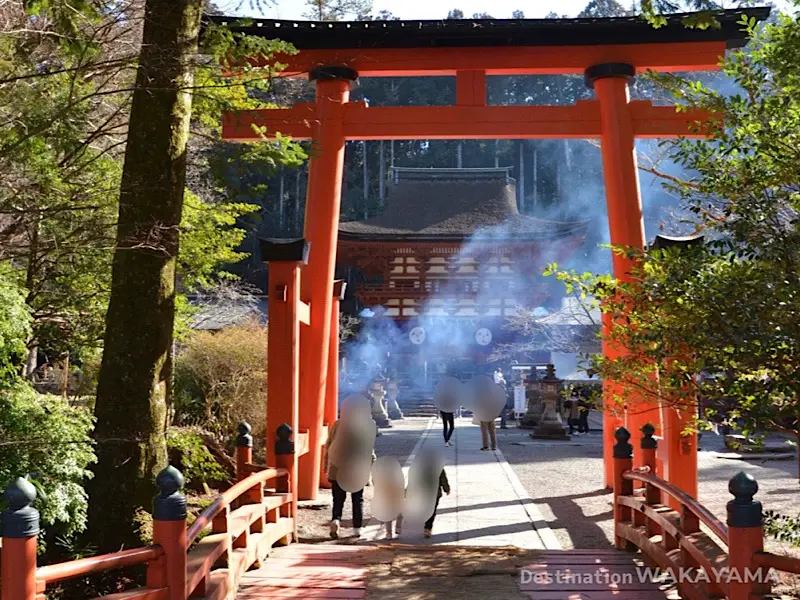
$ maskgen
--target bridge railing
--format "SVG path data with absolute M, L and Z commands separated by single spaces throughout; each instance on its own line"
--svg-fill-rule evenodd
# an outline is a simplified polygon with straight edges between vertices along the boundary
M 618 548 L 631 551 L 641 550 L 646 566 L 657 568 L 670 575 L 685 600 L 707 600 L 711 598 L 726 598 L 730 600 L 751 600 L 767 596 L 779 572 L 800 573 L 800 559 L 764 552 L 763 506 L 754 497 L 758 490 L 758 484 L 752 476 L 741 471 L 729 481 L 729 490 L 734 498 L 727 503 L 727 518 L 724 524 L 693 497 L 658 476 L 656 456 L 657 443 L 652 425 L 644 425 L 640 447 L 643 467 L 633 469 L 633 447 L 629 442 L 631 435 L 625 428 L 615 431 L 614 462 L 614 499 L 615 543 Z
M 9 508 L 2 513 L 0 568 L 0 600 L 44 600 L 47 586 L 58 582 L 139 565 L 146 565 L 145 587 L 101 597 L 107 600 L 183 600 L 190 598 L 226 598 L 235 590 L 242 575 L 247 569 L 259 563 L 276 543 L 287 544 L 296 540 L 296 499 L 292 497 L 289 465 L 293 463 L 294 444 L 289 440 L 291 429 L 286 425 L 280 426 L 276 446 L 277 467 L 264 467 L 252 464 L 252 439 L 249 425 L 241 424 L 237 441 L 237 482 L 221 494 L 187 529 L 187 503 L 183 492 L 184 478 L 178 470 L 170 466 L 163 470 L 155 480 L 160 491 L 153 500 L 153 545 L 51 565 L 36 567 L 37 537 L 39 533 L 39 513 L 32 505 L 36 499 L 36 489 L 26 479 L 18 478 L 4 492 Z M 274 482 L 272 489 L 265 486 L 270 482 Z

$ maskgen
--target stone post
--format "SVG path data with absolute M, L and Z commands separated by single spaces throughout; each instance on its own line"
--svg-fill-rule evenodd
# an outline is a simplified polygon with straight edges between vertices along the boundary
M 372 407 L 372 416 L 379 428 L 390 428 L 392 425 L 384 403 L 384 399 L 386 392 L 381 382 L 376 379 L 371 382 L 368 390 Z
M 556 377 L 554 365 L 548 363 L 546 376 L 538 381 L 541 391 L 542 397 L 545 407 L 539 424 L 531 435 L 535 439 L 570 440 L 570 436 L 566 433 L 560 416 L 556 411 L 556 406 L 559 395 L 559 388 L 560 380 Z
M 397 400 L 399 392 L 399 387 L 396 379 L 389 379 L 386 388 L 386 393 L 388 413 L 389 418 L 393 420 L 402 420 L 404 416 L 399 405 Z
M 525 381 L 526 395 L 526 412 L 520 419 L 519 428 L 532 429 L 540 422 L 543 407 L 542 405 L 538 382 L 534 371 Z

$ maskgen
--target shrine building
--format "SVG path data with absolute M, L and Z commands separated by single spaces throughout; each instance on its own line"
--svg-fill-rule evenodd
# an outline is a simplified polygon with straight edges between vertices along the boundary
M 349 293 L 343 308 L 356 315 L 373 314 L 393 321 L 399 334 L 392 341 L 393 362 L 418 364 L 423 371 L 432 373 L 444 363 L 459 362 L 468 372 L 485 362 L 495 344 L 515 341 L 506 328 L 507 318 L 515 315 L 518 307 L 559 306 L 564 286 L 541 274 L 548 262 L 564 262 L 585 242 L 590 221 L 551 221 L 521 214 L 517 206 L 515 182 L 509 175 L 510 168 L 392 168 L 387 205 L 382 215 L 359 221 L 343 222 L 339 226 L 337 257 L 338 275 L 347 281 Z M 548 362 L 550 356 L 541 356 L 542 363 Z

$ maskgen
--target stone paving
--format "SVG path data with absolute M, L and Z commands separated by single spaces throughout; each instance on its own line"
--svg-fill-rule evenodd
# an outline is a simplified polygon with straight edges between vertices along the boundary
M 462 546 L 513 546 L 526 549 L 560 548 L 538 510 L 508 465 L 501 451 L 481 451 L 480 428 L 467 419 L 457 419 L 451 447 L 444 447 L 438 420 L 434 421 L 422 435 L 412 455 L 408 457 L 403 472 L 407 475 L 415 453 L 424 446 L 433 445 L 441 448 L 446 460 L 445 468 L 451 487 L 451 494 L 442 496 L 431 538 L 423 538 L 422 524 L 404 523 L 403 532 L 396 540 L 402 543 L 427 545 L 434 544 L 454 544 Z M 364 529 L 362 540 L 382 540 L 386 531 L 382 524 L 374 520 Z

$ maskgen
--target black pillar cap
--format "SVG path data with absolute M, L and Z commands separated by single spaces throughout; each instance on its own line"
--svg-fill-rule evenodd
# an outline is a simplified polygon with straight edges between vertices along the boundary
M 235 442 L 236 447 L 253 447 L 253 439 L 251 435 L 252 427 L 246 422 L 241 422 L 237 427 L 238 435 Z
M 181 471 L 170 465 L 159 473 L 155 480 L 160 492 L 153 498 L 153 519 L 159 521 L 184 521 L 187 516 L 187 502 L 185 496 L 179 491 L 184 487 L 185 481 Z
M 357 71 L 349 67 L 341 65 L 321 65 L 312 69 L 309 73 L 309 81 L 328 81 L 337 80 L 356 81 L 359 76 Z
M 626 63 L 601 63 L 587 68 L 584 73 L 584 77 L 585 85 L 590 89 L 594 89 L 594 83 L 597 79 L 615 77 L 619 77 L 627 79 L 630 84 L 635 77 L 636 72 L 634 66 Z
M 624 427 L 620 427 L 615 431 L 614 436 L 617 441 L 613 448 L 613 458 L 625 459 L 633 457 L 633 447 L 629 442 L 631 435 L 629 431 Z
M 685 248 L 701 246 L 704 244 L 704 234 L 698 234 L 680 237 L 671 236 L 667 236 L 659 234 L 655 236 L 654 240 L 650 246 L 651 249 L 656 250 L 672 247 Z
M 299 262 L 303 264 L 307 264 L 310 245 L 303 237 L 298 239 L 263 239 L 259 240 L 261 256 L 262 262 Z
M 333 297 L 343 301 L 344 298 L 347 285 L 344 280 L 335 280 L 333 288 Z
M 19 477 L 6 488 L 4 495 L 7 507 L 0 516 L 0 537 L 12 539 L 25 539 L 37 536 L 40 532 L 39 519 L 39 512 L 30 505 L 36 500 L 37 494 L 35 486 L 25 478 Z
M 294 442 L 290 438 L 293 432 L 292 427 L 285 423 L 278 427 L 276 431 L 275 454 L 278 455 L 295 454 Z
M 651 423 L 647 423 L 641 427 L 640 430 L 643 435 L 640 445 L 641 449 L 657 449 L 657 440 L 653 437 L 655 432 L 655 427 Z
M 757 482 L 753 476 L 741 471 L 729 481 L 728 489 L 735 498 L 727 503 L 727 524 L 731 527 L 760 527 L 763 523 L 762 504 L 753 498 L 759 489 Z

